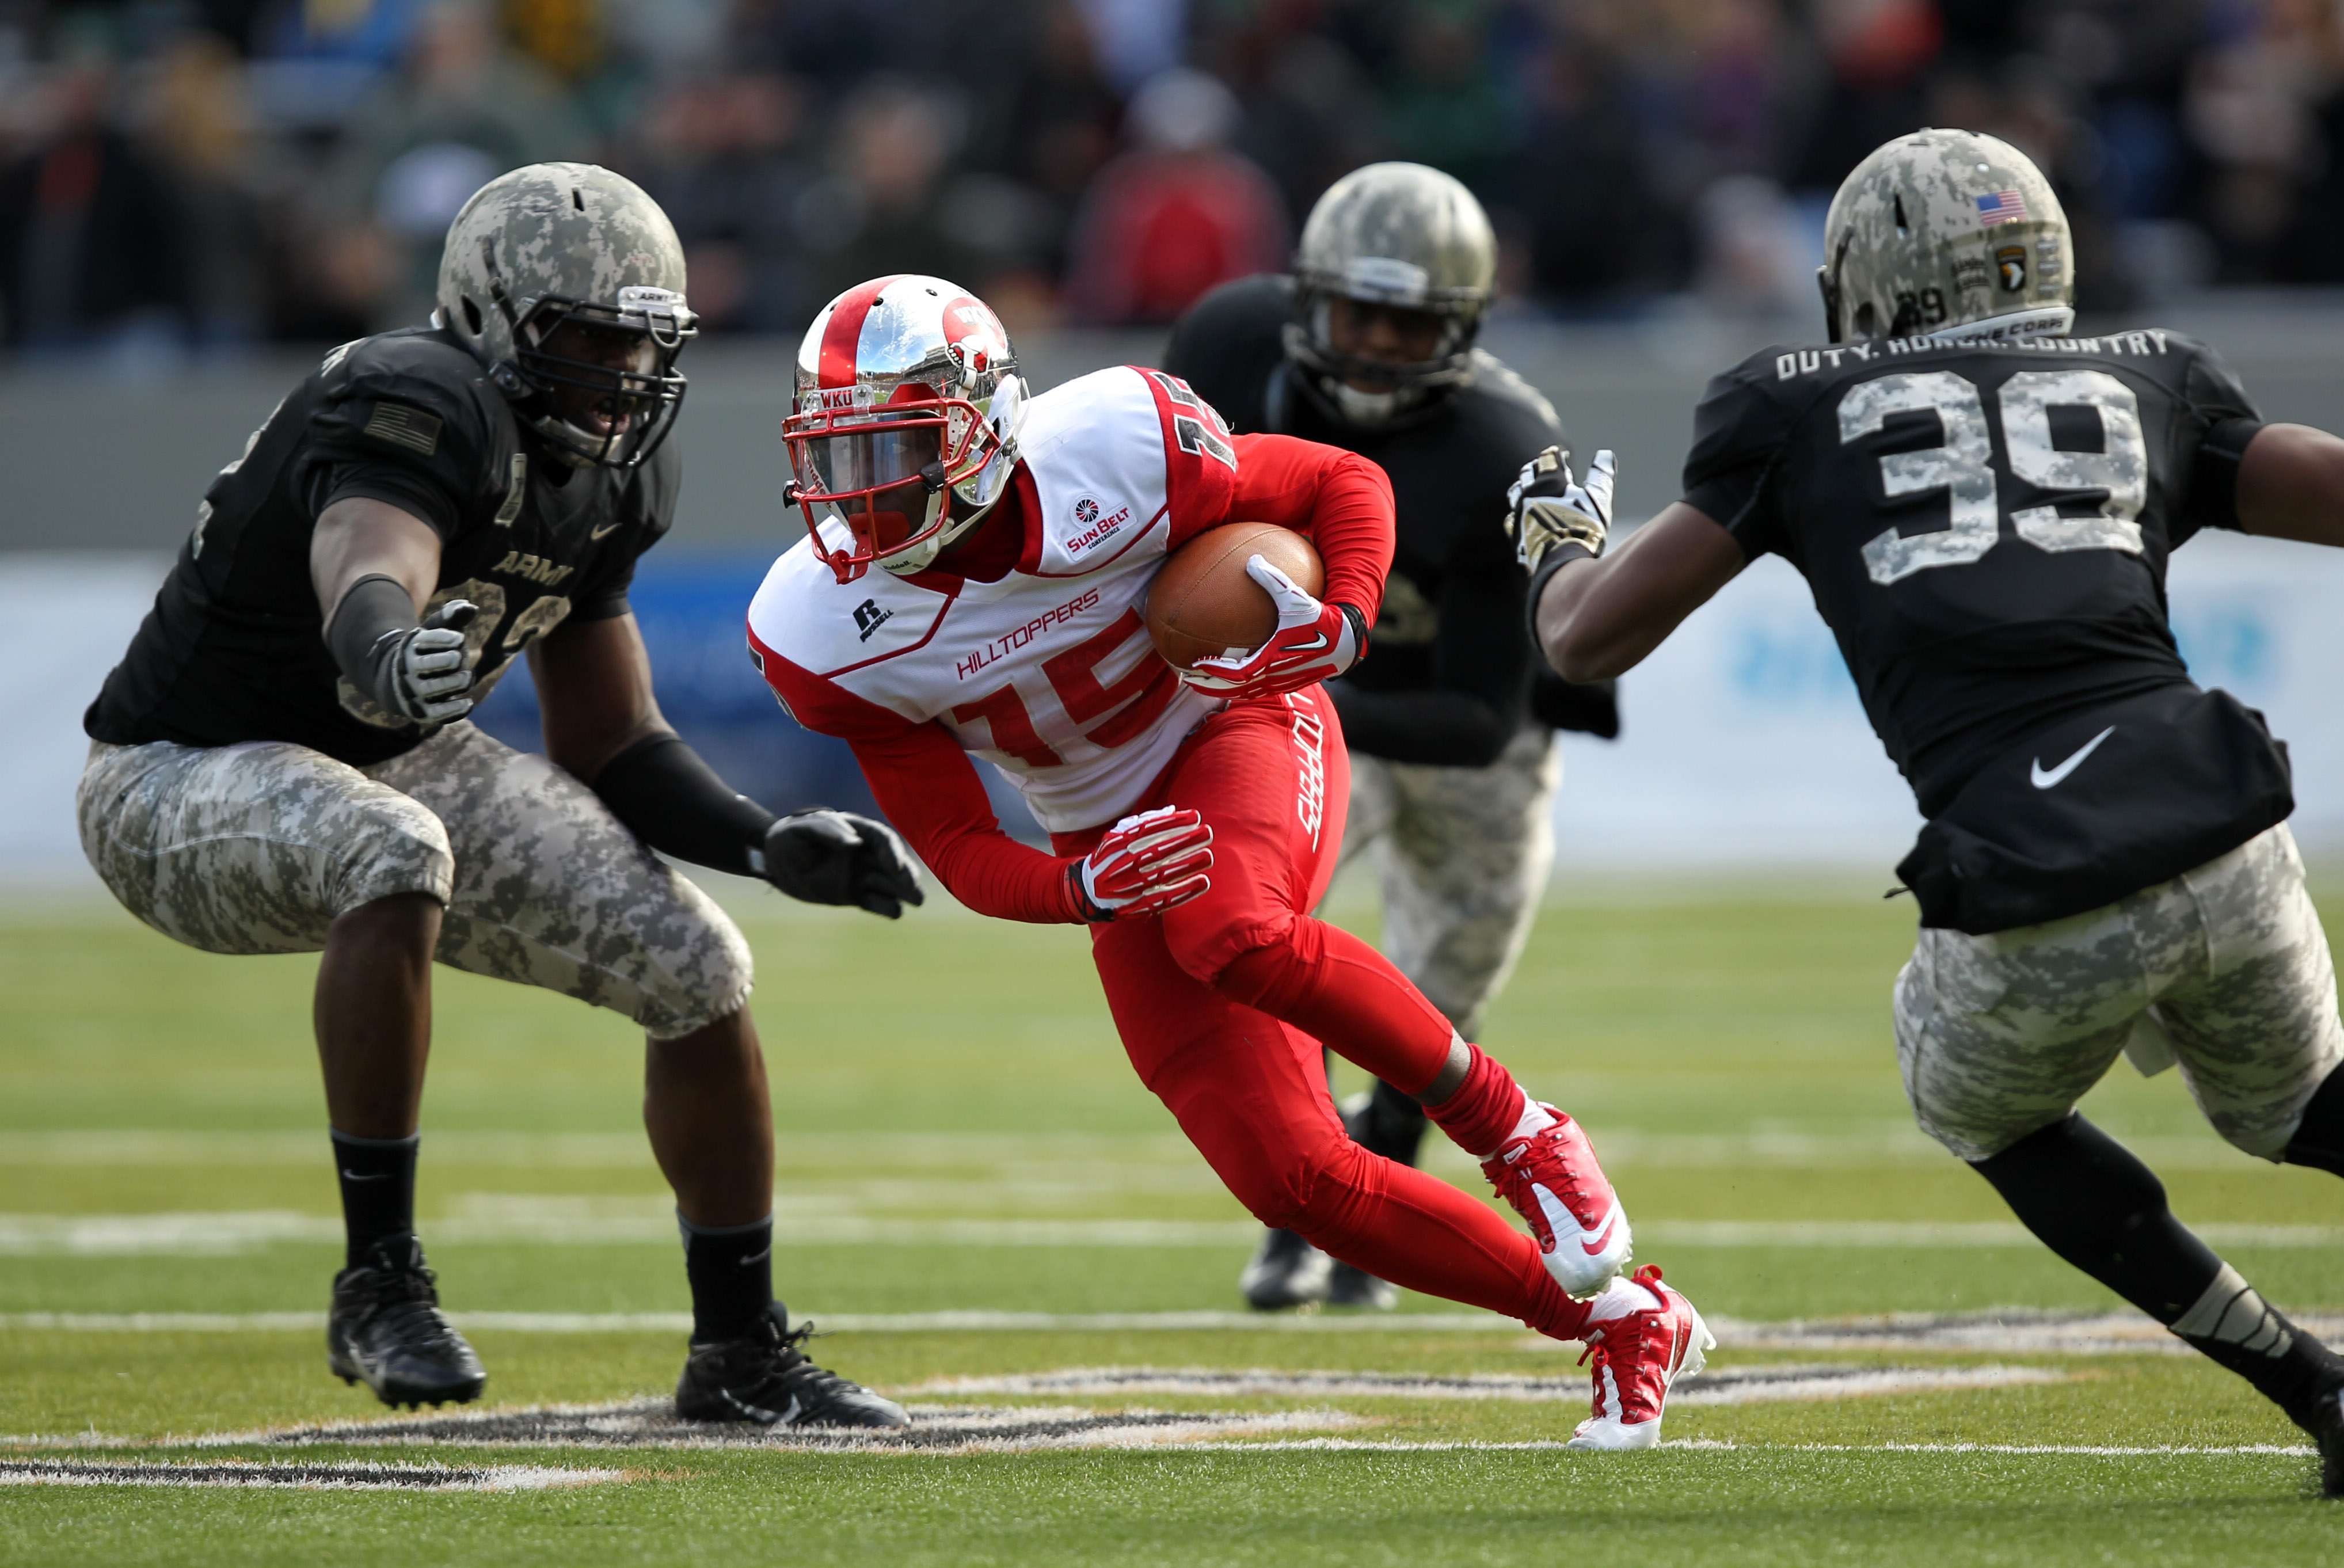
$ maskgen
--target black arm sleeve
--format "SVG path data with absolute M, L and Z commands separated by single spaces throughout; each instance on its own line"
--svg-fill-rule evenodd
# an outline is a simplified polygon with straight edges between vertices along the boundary
M 652 847 L 688 862 L 743 875 L 760 875 L 750 859 L 751 850 L 761 850 L 774 814 L 732 789 L 680 737 L 671 733 L 648 736 L 625 749 L 602 767 L 591 787 L 623 824 Z
M 1419 690 L 1377 691 L 1339 680 L 1329 685 L 1349 748 L 1391 761 L 1448 766 L 1484 767 L 1495 764 L 1522 723 L 1528 688 L 1530 649 L 1520 632 L 1521 577 L 1510 568 L 1504 572 L 1453 573 L 1440 592 L 1440 630 L 1433 649 L 1433 684 Z
M 375 573 L 363 576 L 345 592 L 322 635 L 340 671 L 359 691 L 380 702 L 375 651 L 384 635 L 414 628 L 419 624 L 414 602 L 407 587 L 388 574 Z

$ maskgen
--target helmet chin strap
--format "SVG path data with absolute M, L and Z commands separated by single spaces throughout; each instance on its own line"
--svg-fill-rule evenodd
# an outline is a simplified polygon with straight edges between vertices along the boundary
M 991 501 L 959 520 L 949 517 L 952 492 L 946 489 L 943 504 L 947 508 L 947 520 L 944 527 L 914 545 L 874 561 L 882 569 L 897 575 L 912 575 L 927 569 L 945 549 L 966 535 L 987 518 L 1007 491 L 1005 484 Z

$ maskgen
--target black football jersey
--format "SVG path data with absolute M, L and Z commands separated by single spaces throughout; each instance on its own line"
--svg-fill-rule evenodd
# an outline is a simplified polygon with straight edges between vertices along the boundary
M 1564 435 L 1547 400 L 1491 356 L 1477 351 L 1473 380 L 1415 419 L 1372 430 L 1333 419 L 1295 373 L 1283 350 L 1283 329 L 1298 318 L 1291 278 L 1264 274 L 1226 285 L 1206 297 L 1175 328 L 1164 361 L 1241 432 L 1279 432 L 1356 451 L 1383 468 L 1396 492 L 1398 538 L 1392 569 L 1370 640 L 1370 656 L 1331 686 L 1351 749 L 1397 761 L 1452 765 L 1491 762 L 1524 720 L 1535 656 L 1522 631 L 1527 582 L 1505 530 L 1506 492 L 1525 462 Z
M 2093 338 L 1963 344 L 1907 340 L 1763 350 L 1712 382 L 1697 412 L 1695 441 L 1685 469 L 1685 500 L 1729 530 L 1750 557 L 1776 551 L 1803 573 L 1845 659 L 1872 723 L 1914 789 L 1923 815 L 1936 818 L 1990 761 L 2072 717 L 2189 683 L 2167 621 L 2167 557 L 2202 527 L 2235 527 L 2236 461 L 2260 423 L 2243 388 L 2209 348 L 2176 332 L 2141 329 Z
M 464 348 L 436 330 L 412 328 L 359 340 L 337 349 L 275 410 L 205 493 L 196 527 L 132 644 L 85 717 L 89 735 L 116 744 L 167 741 L 206 746 L 261 739 L 298 744 L 361 767 L 411 749 L 428 732 L 378 707 L 342 676 L 326 645 L 308 561 L 315 520 L 333 501 L 358 496 L 390 503 L 425 521 L 443 541 L 434 605 L 462 598 L 480 607 L 466 635 L 480 699 L 520 652 L 565 621 L 624 614 L 636 558 L 672 525 L 681 463 L 672 440 L 633 471 L 571 469 L 544 452 Z

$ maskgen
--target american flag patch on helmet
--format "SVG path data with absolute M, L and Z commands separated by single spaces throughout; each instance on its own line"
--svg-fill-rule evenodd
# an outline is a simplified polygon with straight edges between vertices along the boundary
M 2028 216 L 2025 202 L 2019 191 L 2011 189 L 1975 197 L 1982 226 L 1990 227 L 2006 222 L 2023 220 Z

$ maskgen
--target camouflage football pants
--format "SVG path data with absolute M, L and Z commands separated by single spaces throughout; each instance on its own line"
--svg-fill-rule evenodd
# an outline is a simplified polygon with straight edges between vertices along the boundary
M 82 842 L 93 867 L 126 909 L 168 936 L 206 951 L 242 955 L 318 951 L 335 917 L 383 896 L 421 892 L 446 905 L 436 959 L 456 969 L 542 987 L 627 1015 L 656 1039 L 679 1037 L 739 1009 L 751 989 L 752 960 L 744 938 L 708 896 L 643 846 L 583 784 L 541 756 L 515 752 L 467 723 L 455 723 L 401 756 L 362 770 L 293 744 L 94 745 L 76 798 Z
M 1488 1005 L 1502 986 L 1525 946 L 1553 860 L 1551 805 L 1561 781 L 1561 763 L 1550 729 L 1531 724 L 1516 736 L 1497 762 L 1488 767 L 1450 767 L 1394 763 L 1353 752 L 1349 819 L 1340 855 L 1345 865 L 1371 851 L 1377 855 L 1384 905 L 1382 951 L 1468 1040 L 1474 1037 Z
M 2175 1059 L 2197 1104 L 2223 1138 L 2249 1154 L 2278 1160 L 2312 1094 L 2344 1055 L 2332 961 L 2289 830 L 2283 824 L 2185 875 L 2073 917 L 1985 936 L 1925 927 L 1894 990 L 1894 1025 L 1904 1079 L 1921 1127 L 1964 1160 L 1982 1160 L 2064 1118 L 2124 1051 L 2149 1071 Z

